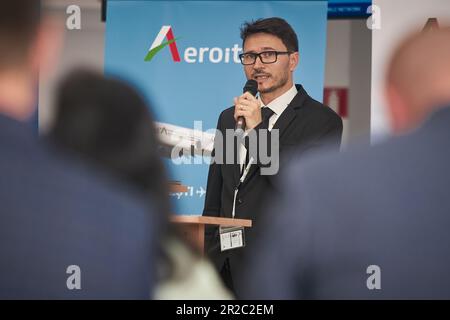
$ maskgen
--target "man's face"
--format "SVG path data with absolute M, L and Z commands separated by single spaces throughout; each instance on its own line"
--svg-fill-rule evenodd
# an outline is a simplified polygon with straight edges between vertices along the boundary
M 297 64 L 296 58 L 298 54 L 295 53 L 296 56 L 285 54 L 278 55 L 276 63 L 263 64 L 258 56 L 254 65 L 244 65 L 244 69 L 247 79 L 255 79 L 258 83 L 258 90 L 261 94 L 272 93 L 279 90 L 281 92 L 287 90 L 293 85 L 292 78 L 292 72 Z M 288 51 L 281 39 L 273 35 L 264 33 L 258 33 L 248 37 L 245 41 L 243 52 L 246 53 L 259 53 L 265 51 L 275 51 L 284 52 Z

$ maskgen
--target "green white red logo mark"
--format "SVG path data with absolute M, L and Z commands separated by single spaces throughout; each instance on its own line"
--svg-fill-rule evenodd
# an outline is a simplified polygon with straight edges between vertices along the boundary
M 171 26 L 162 26 L 160 31 L 150 47 L 149 51 L 144 60 L 149 61 L 161 50 L 168 45 L 172 54 L 172 58 L 174 62 L 179 62 L 181 61 L 176 42 L 178 38 L 174 38 Z M 163 42 L 165 37 L 168 41 Z

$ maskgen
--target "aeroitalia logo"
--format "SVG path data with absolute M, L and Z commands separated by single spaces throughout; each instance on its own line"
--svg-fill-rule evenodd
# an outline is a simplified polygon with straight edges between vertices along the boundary
M 213 64 L 224 63 L 229 63 L 240 64 L 239 53 L 243 51 L 238 44 L 234 44 L 233 46 L 228 48 L 212 47 L 186 47 L 181 58 L 180 54 L 176 42 L 179 38 L 175 38 L 171 26 L 163 26 L 154 40 L 144 60 L 148 62 L 154 58 L 156 54 L 167 46 L 169 46 L 171 53 L 173 62 L 181 62 L 182 58 L 185 63 L 193 64 L 200 63 L 206 63 L 208 62 Z
M 179 62 L 181 61 L 180 57 L 176 43 L 176 39 L 174 37 L 171 26 L 163 26 L 155 39 L 152 44 L 147 55 L 144 60 L 149 61 L 161 50 L 168 45 L 170 49 L 174 62 Z M 163 43 L 164 38 L 168 40 Z

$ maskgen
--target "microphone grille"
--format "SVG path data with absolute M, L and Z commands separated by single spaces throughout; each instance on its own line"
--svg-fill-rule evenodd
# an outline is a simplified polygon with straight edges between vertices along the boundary
M 247 91 L 251 93 L 254 96 L 256 96 L 258 89 L 258 85 L 257 81 L 251 79 L 247 81 L 243 89 L 243 93 L 247 92 Z

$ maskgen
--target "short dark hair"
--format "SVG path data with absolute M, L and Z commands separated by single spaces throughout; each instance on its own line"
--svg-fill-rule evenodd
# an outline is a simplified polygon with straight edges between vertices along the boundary
M 281 39 L 283 43 L 286 47 L 288 51 L 297 52 L 298 50 L 298 39 L 296 34 L 292 27 L 283 19 L 278 17 L 271 17 L 273 18 L 260 19 L 253 21 L 244 23 L 241 28 L 241 38 L 243 41 L 243 46 L 244 46 L 246 39 L 250 36 L 254 34 L 261 33 L 265 33 L 273 35 Z
M 30 47 L 38 29 L 40 18 L 40 1 L 32 0 L 16 0 L 12 1 L 4 1 L 0 14 L 0 68 L 2 68 L 23 62 L 29 52 Z

